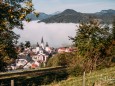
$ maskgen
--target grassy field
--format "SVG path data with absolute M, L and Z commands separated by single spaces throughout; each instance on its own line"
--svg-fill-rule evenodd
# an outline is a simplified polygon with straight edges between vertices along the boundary
M 95 71 L 91 73 L 87 73 L 85 77 L 85 86 L 95 86 L 92 84 L 96 83 L 101 85 L 95 85 L 98 86 L 115 86 L 115 67 L 111 67 L 111 68 L 102 69 L 102 70 Z M 82 85 L 83 81 L 83 78 L 82 80 L 83 76 L 79 76 L 77 77 L 70 77 L 66 80 L 64 80 L 60 82 L 56 83 L 57 82 L 53 82 L 52 84 L 49 85 L 54 86 L 84 86 Z

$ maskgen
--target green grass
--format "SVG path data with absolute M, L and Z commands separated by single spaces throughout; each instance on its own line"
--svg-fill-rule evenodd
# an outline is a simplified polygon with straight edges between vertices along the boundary
M 85 82 L 86 86 L 94 86 L 92 85 L 96 82 L 97 83 L 101 83 L 102 86 L 115 86 L 115 67 L 111 67 L 111 68 L 102 69 L 102 70 L 95 71 L 91 73 L 87 73 L 85 77 Z M 70 77 L 66 80 L 64 80 L 60 82 L 56 83 L 57 82 L 53 82 L 52 84 L 49 85 L 54 86 L 82 86 L 83 81 L 82 77 L 84 76 L 79 76 L 77 77 Z

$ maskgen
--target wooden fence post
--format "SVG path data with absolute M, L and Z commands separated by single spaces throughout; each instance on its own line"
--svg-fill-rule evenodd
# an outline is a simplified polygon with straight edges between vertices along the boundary
M 11 80 L 11 86 L 14 86 L 14 80 Z
M 82 86 L 85 86 L 85 70 L 83 73 L 83 81 Z

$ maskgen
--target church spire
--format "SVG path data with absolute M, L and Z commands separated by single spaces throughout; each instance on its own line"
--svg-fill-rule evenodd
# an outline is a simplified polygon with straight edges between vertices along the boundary
M 44 50 L 45 46 L 44 48 L 44 41 L 42 36 L 41 42 L 41 46 Z
M 41 43 L 44 43 L 43 37 L 42 36 Z

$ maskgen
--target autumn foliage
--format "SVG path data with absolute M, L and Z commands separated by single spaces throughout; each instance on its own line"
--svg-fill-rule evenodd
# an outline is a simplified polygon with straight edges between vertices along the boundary
M 22 0 L 19 2 L 16 0 L 10 0 L 6 1 L 8 0 L 4 1 L 6 0 L 2 1 L 2 0 L 0 2 L 0 71 L 3 71 L 5 66 L 6 66 L 7 63 L 10 63 L 10 60 L 11 62 L 14 57 L 15 59 L 17 55 L 15 54 L 17 54 L 15 50 L 15 44 L 17 43 L 17 39 L 20 37 L 12 31 L 14 30 L 12 29 L 16 28 L 23 29 L 23 24 L 22 22 L 23 20 L 30 21 L 30 19 L 25 19 L 26 15 L 35 10 L 33 8 L 32 1 L 30 0 Z

